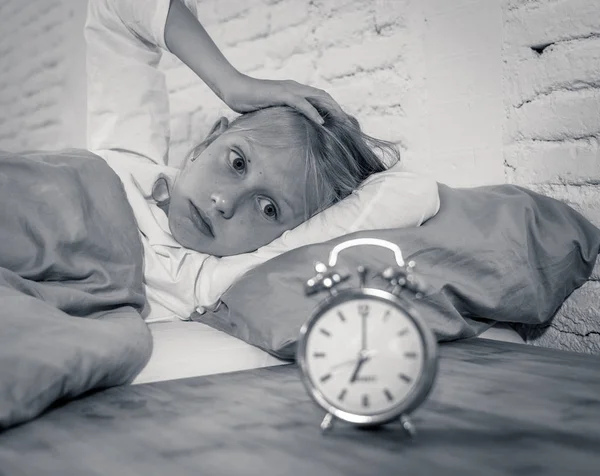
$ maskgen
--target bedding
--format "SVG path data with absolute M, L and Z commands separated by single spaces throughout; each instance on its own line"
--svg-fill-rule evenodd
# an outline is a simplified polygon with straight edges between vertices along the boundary
M 0 430 L 35 417 L 55 402 L 76 397 L 91 390 L 130 382 L 145 365 L 152 351 L 151 336 L 140 315 L 145 302 L 142 284 L 142 249 L 135 221 L 119 179 L 102 159 L 86 151 L 70 150 L 50 153 L 37 152 L 16 154 L 0 151 Z
M 137 384 L 192 377 L 252 369 L 285 364 L 287 361 L 280 360 L 258 348 L 211 327 L 200 323 L 176 319 L 166 322 L 154 322 L 148 324 L 153 340 L 153 352 L 147 364 L 132 383 Z
M 289 364 L 288 360 L 279 359 L 262 350 L 228 334 L 201 323 L 175 319 L 167 322 L 154 322 L 148 324 L 153 340 L 153 351 L 149 361 L 131 384 L 138 384 L 224 373 Z M 518 333 L 507 324 L 498 323 L 477 337 L 505 342 L 524 343 Z
M 439 212 L 420 227 L 358 232 L 323 243 L 302 247 L 279 256 L 248 272 L 223 294 L 220 307 L 201 315 L 197 313 L 192 318 L 228 333 L 283 359 L 293 359 L 298 331 L 323 295 L 304 297 L 303 284 L 314 272 L 315 261 L 326 261 L 332 246 L 351 238 L 373 236 L 398 243 L 406 259 L 415 259 L 419 273 L 430 286 L 424 298 L 413 303 L 429 324 L 439 340 L 445 341 L 476 336 L 496 322 L 537 325 L 548 322 L 568 296 L 585 282 L 590 275 L 600 249 L 600 230 L 579 213 L 562 202 L 514 185 L 500 185 L 463 189 L 455 189 L 439 184 L 441 206 Z M 389 251 L 371 247 L 348 249 L 339 259 L 348 270 L 363 265 L 379 271 L 390 262 Z

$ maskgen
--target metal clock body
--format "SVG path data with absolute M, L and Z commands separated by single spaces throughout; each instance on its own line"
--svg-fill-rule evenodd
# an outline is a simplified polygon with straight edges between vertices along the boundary
M 426 399 L 433 385 L 437 370 L 437 343 L 432 333 L 408 300 L 398 296 L 399 291 L 408 289 L 418 298 L 424 287 L 412 274 L 413 263 L 405 265 L 399 248 L 394 244 L 383 240 L 364 238 L 343 242 L 331 251 L 329 267 L 319 262 L 316 266 L 318 274 L 307 282 L 307 295 L 326 290 L 330 293 L 317 307 L 300 331 L 297 350 L 297 359 L 305 387 L 310 395 L 327 413 L 321 427 L 328 430 L 335 418 L 360 426 L 376 426 L 400 419 L 405 430 L 412 434 L 415 429 L 407 416 Z M 388 268 L 379 274 L 390 283 L 391 291 L 365 286 L 366 269 L 358 269 L 361 285 L 357 288 L 335 289 L 345 278 L 335 268 L 338 253 L 344 249 L 359 245 L 374 245 L 387 247 L 395 253 L 397 266 Z

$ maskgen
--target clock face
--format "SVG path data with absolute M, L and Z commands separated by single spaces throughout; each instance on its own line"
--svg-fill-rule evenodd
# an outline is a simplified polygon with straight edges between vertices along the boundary
M 419 383 L 422 377 L 426 356 L 425 344 L 419 329 L 407 313 L 391 301 L 370 296 L 357 296 L 326 309 L 310 329 L 306 337 L 306 346 L 304 351 L 305 369 L 313 386 L 332 407 L 356 415 L 372 416 L 392 411 L 402 404 Z

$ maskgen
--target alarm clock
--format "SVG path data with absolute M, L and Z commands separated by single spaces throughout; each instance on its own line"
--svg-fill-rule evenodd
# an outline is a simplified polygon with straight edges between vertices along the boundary
M 315 263 L 316 274 L 305 283 L 305 294 L 310 295 L 324 291 L 329 293 L 318 305 L 300 331 L 297 348 L 297 359 L 303 383 L 312 399 L 327 412 L 320 427 L 324 431 L 331 429 L 335 418 L 362 427 L 373 427 L 400 420 L 402 427 L 411 436 L 415 434 L 415 428 L 408 415 L 422 404 L 432 389 L 437 371 L 437 344 L 432 332 L 410 303 L 410 299 L 419 299 L 425 290 L 424 282 L 414 274 L 415 263 L 411 261 L 405 264 L 400 248 L 395 244 L 385 240 L 373 238 L 357 238 L 339 244 L 331 250 L 328 263 Z M 365 245 L 385 247 L 394 253 L 395 264 L 375 273 L 386 283 L 383 289 L 366 286 L 366 277 L 370 271 L 362 266 L 358 266 L 359 287 L 339 288 L 351 275 L 336 268 L 339 253 L 348 248 Z

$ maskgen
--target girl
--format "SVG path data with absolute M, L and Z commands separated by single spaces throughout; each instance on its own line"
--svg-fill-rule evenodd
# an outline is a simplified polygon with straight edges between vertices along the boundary
M 88 47 L 88 147 L 105 159 L 121 178 L 139 226 L 145 251 L 145 281 L 151 321 L 176 316 L 186 318 L 197 305 L 196 280 L 208 255 L 227 256 L 256 250 L 323 209 L 347 196 L 371 174 L 385 170 L 386 165 L 372 150 L 376 147 L 396 161 L 399 155 L 391 145 L 363 135 L 356 120 L 344 113 L 326 92 L 291 81 L 271 81 L 254 79 L 240 73 L 228 63 L 198 21 L 195 0 L 90 0 L 85 33 Z M 194 148 L 180 170 L 167 166 L 168 128 L 168 98 L 163 75 L 157 67 L 162 50 L 169 50 L 185 63 L 234 111 L 244 113 L 231 123 L 220 117 L 204 141 Z M 437 193 L 436 187 L 427 187 L 427 193 Z M 422 214 L 427 218 L 436 212 L 427 210 Z

